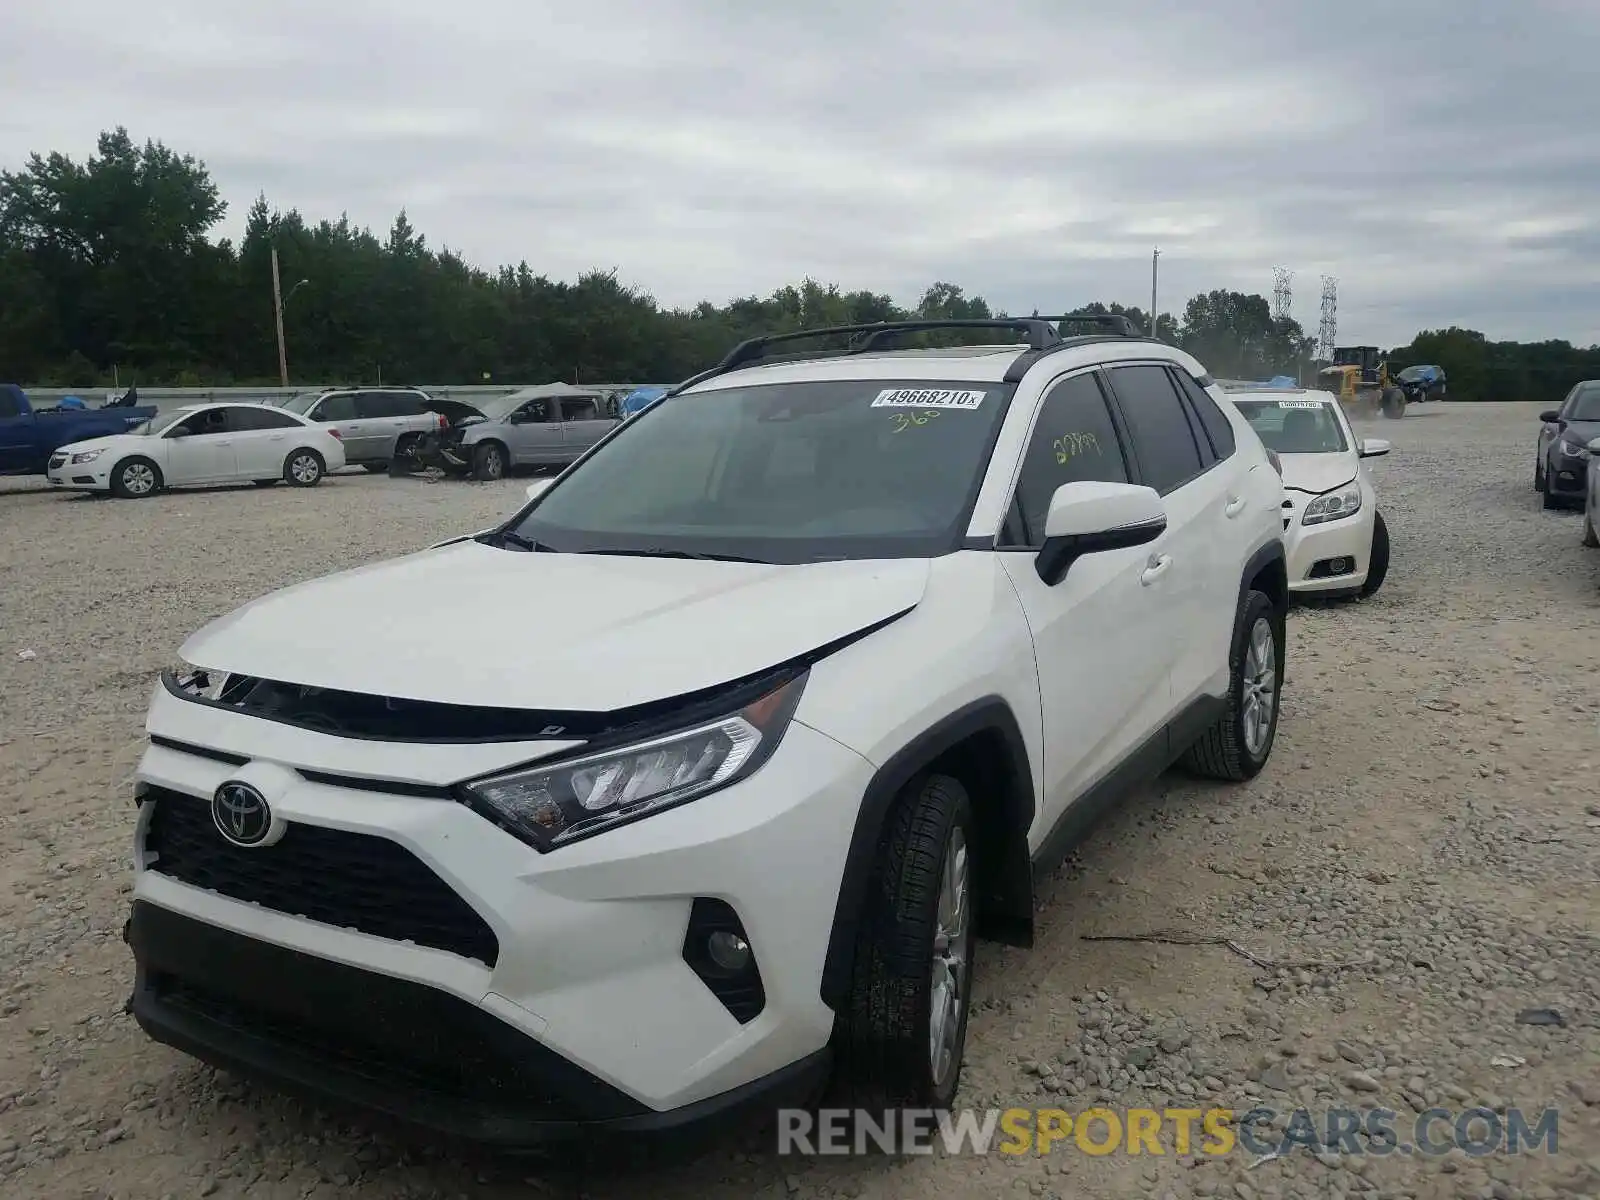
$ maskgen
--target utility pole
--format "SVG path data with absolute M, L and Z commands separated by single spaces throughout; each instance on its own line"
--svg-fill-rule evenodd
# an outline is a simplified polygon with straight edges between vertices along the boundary
M 1152 260 L 1151 303 L 1150 312 L 1150 336 L 1155 338 L 1157 326 L 1157 299 L 1158 277 L 1158 262 L 1161 251 L 1157 248 L 1153 251 Z
M 278 254 L 275 245 L 271 249 L 271 265 L 276 333 L 281 387 L 287 389 L 289 385 L 286 356 L 283 316 L 283 302 L 281 291 Z

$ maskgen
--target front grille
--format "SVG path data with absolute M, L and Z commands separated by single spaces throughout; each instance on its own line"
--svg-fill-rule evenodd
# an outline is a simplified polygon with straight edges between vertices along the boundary
M 187 884 L 290 915 L 391 940 L 442 950 L 494 967 L 498 956 L 498 939 L 483 918 L 421 860 L 399 844 L 386 838 L 294 822 L 273 846 L 245 848 L 228 843 L 214 827 L 208 801 L 147 785 L 141 797 L 153 806 L 144 849 L 153 856 L 150 869 Z

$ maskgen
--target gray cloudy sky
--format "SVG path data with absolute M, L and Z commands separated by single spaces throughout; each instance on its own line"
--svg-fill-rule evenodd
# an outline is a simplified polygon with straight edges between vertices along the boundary
M 205 159 L 230 203 L 229 235 L 257 192 L 315 218 L 344 212 L 382 232 L 402 205 L 422 232 L 485 266 L 522 259 L 556 278 L 610 266 L 669 305 L 764 292 L 805 275 L 912 299 L 934 279 L 949 279 L 1011 311 L 1065 307 L 1096 298 L 1148 305 L 1150 247 L 1162 246 L 1162 309 L 1218 285 L 1270 294 L 1274 264 L 1295 270 L 1294 314 L 1314 333 L 1321 273 L 1338 276 L 1340 342 L 1405 343 L 1418 328 L 1462 324 L 1498 337 L 1600 343 L 1600 0 L 1225 0 L 837 2 L 765 3 L 749 0 L 194 0 L 19 0 L 0 11 L 0 163 L 17 166 L 31 149 L 89 154 L 98 130 L 118 124 Z M 1343 69 L 1360 57 L 1379 68 L 1366 74 Z

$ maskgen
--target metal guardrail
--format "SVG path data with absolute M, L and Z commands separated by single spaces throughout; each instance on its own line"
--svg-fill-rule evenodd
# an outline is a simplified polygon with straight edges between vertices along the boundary
M 161 410 L 192 404 L 219 401 L 254 403 L 277 403 L 296 395 L 329 387 L 359 386 L 376 388 L 381 386 L 398 387 L 419 386 L 407 384 L 358 384 L 322 384 L 291 387 L 184 388 L 138 387 L 138 400 L 141 405 L 152 405 Z M 23 390 L 36 407 L 56 406 L 66 396 L 75 395 L 92 407 L 97 407 L 125 393 L 126 389 L 112 390 L 24 386 Z M 551 381 L 542 384 L 446 385 L 420 385 L 423 390 L 438 398 L 458 398 L 470 402 L 474 399 L 504 395 L 532 386 L 543 386 Z M 578 386 L 604 392 L 625 393 L 641 386 L 671 386 L 627 383 L 585 383 Z

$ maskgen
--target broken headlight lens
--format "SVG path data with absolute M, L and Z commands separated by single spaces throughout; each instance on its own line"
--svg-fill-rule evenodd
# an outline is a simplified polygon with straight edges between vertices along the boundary
M 545 851 L 690 801 L 750 776 L 771 756 L 793 716 L 806 680 L 802 675 L 760 696 L 733 713 L 637 743 L 547 765 L 540 764 L 462 785 L 474 806 L 515 835 Z

